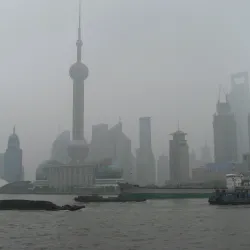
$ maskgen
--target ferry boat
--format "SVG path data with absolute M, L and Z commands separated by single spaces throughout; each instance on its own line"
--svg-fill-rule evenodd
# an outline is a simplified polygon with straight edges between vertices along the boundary
M 227 189 L 216 189 L 214 193 L 210 196 L 208 200 L 209 204 L 214 205 L 243 205 L 250 204 L 250 180 L 247 176 L 247 178 L 240 174 L 226 174 Z
M 213 188 L 191 187 L 141 187 L 137 185 L 133 185 L 128 183 L 119 183 L 120 192 L 124 198 L 131 199 L 147 199 L 145 200 L 154 199 L 188 199 L 205 198 L 209 198 L 214 189 Z

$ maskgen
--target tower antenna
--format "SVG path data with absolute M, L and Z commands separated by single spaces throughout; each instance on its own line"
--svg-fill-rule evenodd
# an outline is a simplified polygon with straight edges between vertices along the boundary
M 79 15 L 78 19 L 79 17 L 78 32 L 78 38 L 76 43 L 77 47 L 77 62 L 81 62 L 82 52 L 81 53 L 83 43 L 81 37 L 81 9 L 82 3 L 81 5 L 81 0 L 79 0 Z
M 225 90 L 225 87 L 223 87 L 223 92 L 225 96 L 225 101 L 228 102 L 228 91 Z
M 81 40 L 81 7 L 82 5 L 81 0 L 79 0 L 79 17 L 77 18 L 79 18 L 78 33 L 78 40 Z
M 222 85 L 220 83 L 219 85 L 218 98 L 218 104 L 220 102 L 220 98 Z

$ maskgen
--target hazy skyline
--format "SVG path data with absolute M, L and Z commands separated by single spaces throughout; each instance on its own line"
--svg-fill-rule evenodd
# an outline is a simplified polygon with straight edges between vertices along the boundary
M 83 60 L 90 70 L 90 74 L 85 83 L 85 135 L 88 141 L 91 139 L 91 126 L 98 123 L 107 123 L 111 126 L 118 122 L 119 115 L 122 119 L 124 131 L 131 139 L 133 148 L 138 147 L 139 127 L 138 120 L 140 116 L 152 116 L 152 141 L 155 154 L 168 153 L 169 134 L 177 129 L 177 121 L 180 120 L 180 129 L 188 133 L 188 145 L 196 150 L 207 141 L 209 145 L 213 146 L 212 118 L 218 96 L 218 85 L 222 84 L 229 87 L 231 73 L 249 70 L 250 60 L 250 36 L 247 31 L 250 18 L 248 12 L 250 5 L 249 1 L 209 0 L 179 0 L 175 1 L 157 0 L 83 0 Z M 27 178 L 34 178 L 34 173 L 38 164 L 49 157 L 52 143 L 58 133 L 58 128 L 71 130 L 72 116 L 72 82 L 68 73 L 69 68 L 76 59 L 76 51 L 78 0 L 16 0 L 8 1 L 0 0 L 0 30 L 1 34 L 0 59 L 1 70 L 0 79 L 1 88 L 0 97 L 1 119 L 0 142 L 0 151 L 5 152 L 8 138 L 15 124 L 24 154 L 24 165 Z

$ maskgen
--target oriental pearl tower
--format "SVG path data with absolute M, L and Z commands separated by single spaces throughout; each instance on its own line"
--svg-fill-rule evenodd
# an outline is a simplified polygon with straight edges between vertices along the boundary
M 77 61 L 70 67 L 69 74 L 73 81 L 73 111 L 72 134 L 72 140 L 68 148 L 68 155 L 70 156 L 72 164 L 82 164 L 87 156 L 89 151 L 88 146 L 84 138 L 84 82 L 88 76 L 88 69 L 86 65 L 82 63 L 82 47 L 83 43 L 81 37 L 81 1 L 79 1 L 79 19 L 78 34 L 78 38 L 76 43 L 77 51 Z

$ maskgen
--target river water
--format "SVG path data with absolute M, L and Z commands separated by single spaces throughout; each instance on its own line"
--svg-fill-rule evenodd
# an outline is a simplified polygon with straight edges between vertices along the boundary
M 54 250 L 58 249 L 63 250 L 93 249 L 110 250 L 134 250 L 138 249 L 147 250 L 173 250 L 177 249 L 186 250 L 204 249 L 208 250 L 223 249 L 232 249 L 237 250 L 250 249 L 250 206 L 231 206 L 225 207 L 209 206 L 206 199 L 199 199 L 195 200 L 161 200 L 149 201 L 141 203 L 99 203 L 88 204 L 86 208 L 82 210 L 74 212 L 63 211 L 55 212 L 40 212 L 36 211 L 32 212 L 16 211 L 0 211 L 0 249 L 23 249 L 27 250 L 44 249 Z M 0 199 L 15 198 L 20 198 L 42 200 L 50 200 L 58 204 L 69 204 L 73 203 L 73 196 L 45 196 L 41 195 L 37 196 L 29 195 L 22 196 L 0 195 Z

